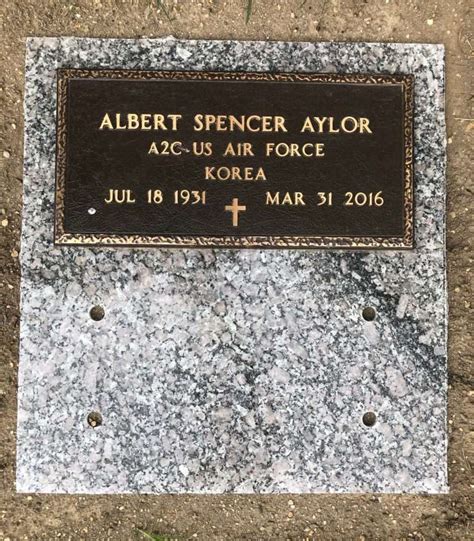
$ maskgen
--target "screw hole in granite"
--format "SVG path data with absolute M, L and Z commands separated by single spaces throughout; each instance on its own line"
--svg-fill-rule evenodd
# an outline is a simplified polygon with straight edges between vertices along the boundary
M 99 427 L 102 423 L 102 416 L 99 412 L 93 411 L 88 414 L 87 419 L 88 424 L 93 428 Z
M 376 315 L 376 310 L 372 307 L 365 307 L 362 311 L 362 317 L 367 321 L 372 321 L 375 319 Z
M 367 412 L 362 416 L 362 421 L 365 426 L 370 427 L 374 426 L 376 422 L 376 414 L 373 412 Z
M 103 319 L 105 315 L 105 311 L 102 306 L 97 305 L 93 307 L 92 307 L 90 311 L 90 317 L 95 321 L 99 321 Z

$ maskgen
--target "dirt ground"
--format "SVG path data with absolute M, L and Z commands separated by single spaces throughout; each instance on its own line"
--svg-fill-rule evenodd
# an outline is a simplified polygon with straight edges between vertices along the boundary
M 2 26 L 0 61 L 1 138 L 0 261 L 0 540 L 70 539 L 75 540 L 145 540 L 139 529 L 180 539 L 357 539 L 474 539 L 467 531 L 472 514 L 472 474 L 474 434 L 472 428 L 474 396 L 469 362 L 472 358 L 472 275 L 473 175 L 469 152 L 474 132 L 472 83 L 474 34 L 469 22 L 474 6 L 467 0 L 442 0 L 438 1 L 366 0 L 253 0 L 253 10 L 247 25 L 245 14 L 246 0 L 163 0 L 168 15 L 151 0 L 104 1 L 86 0 L 2 0 L 0 7 Z M 25 36 L 161 37 L 171 35 L 182 38 L 233 38 L 238 39 L 432 42 L 446 44 L 447 66 L 448 186 L 448 216 L 447 239 L 449 267 L 450 321 L 449 350 L 449 466 L 450 494 L 441 496 L 326 495 L 224 496 L 107 496 L 19 495 L 15 493 L 15 442 L 19 317 L 19 279 L 20 222 L 22 207 L 22 112 Z

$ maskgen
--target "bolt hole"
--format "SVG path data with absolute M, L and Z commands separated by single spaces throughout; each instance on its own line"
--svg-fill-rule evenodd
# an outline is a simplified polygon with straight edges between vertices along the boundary
M 376 422 L 376 414 L 373 412 L 365 412 L 362 418 L 362 421 L 365 426 L 370 427 L 374 426 Z
M 97 306 L 92 307 L 90 311 L 90 317 L 95 321 L 99 321 L 103 319 L 105 315 L 105 312 L 102 306 L 97 305 Z
M 95 208 L 92 207 L 88 209 L 88 213 L 89 215 L 93 215 L 97 212 Z
M 95 428 L 101 425 L 102 425 L 102 417 L 100 413 L 99 412 L 93 411 L 88 414 L 87 419 L 88 424 L 93 428 Z
M 376 315 L 376 310 L 372 307 L 365 307 L 362 311 L 362 317 L 367 321 L 372 321 L 375 319 Z

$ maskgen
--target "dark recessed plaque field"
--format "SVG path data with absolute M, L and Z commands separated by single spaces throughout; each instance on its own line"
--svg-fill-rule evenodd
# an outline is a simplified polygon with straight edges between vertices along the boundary
M 55 244 L 209 247 L 228 247 L 396 249 L 413 248 L 413 152 L 412 148 L 413 76 L 404 75 L 202 72 L 62 69 L 58 71 L 58 95 Z

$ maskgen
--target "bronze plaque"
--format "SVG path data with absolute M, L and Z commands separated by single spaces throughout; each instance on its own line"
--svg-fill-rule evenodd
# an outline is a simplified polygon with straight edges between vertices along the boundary
M 413 248 L 413 77 L 409 75 L 208 72 L 60 69 L 58 75 L 57 147 L 55 242 L 61 245 L 88 245 L 177 247 L 406 249 Z

